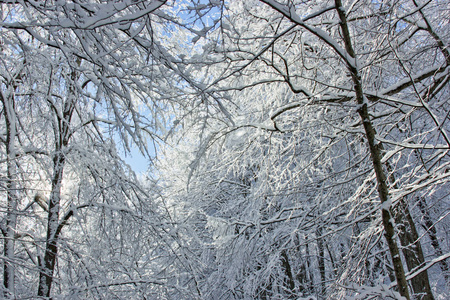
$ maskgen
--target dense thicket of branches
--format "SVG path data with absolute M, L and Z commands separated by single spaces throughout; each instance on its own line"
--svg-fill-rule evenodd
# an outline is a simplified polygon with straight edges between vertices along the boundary
M 2 262 L 3 298 L 184 299 L 295 299 L 312 297 L 319 299 L 444 299 L 449 296 L 448 231 L 450 159 L 449 117 L 450 37 L 448 1 L 343 1 L 339 0 L 283 1 L 267 0 L 203 1 L 1 1 L 0 55 L 1 93 L 0 137 Z M 120 157 L 132 148 L 138 148 L 152 163 L 147 176 L 136 176 Z

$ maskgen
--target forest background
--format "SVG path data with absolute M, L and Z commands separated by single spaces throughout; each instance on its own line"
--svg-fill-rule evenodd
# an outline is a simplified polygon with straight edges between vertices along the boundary
M 105 0 L 4 0 L 0 2 L 0 76 L 0 164 L 1 296 L 6 299 L 449 299 L 449 251 L 450 105 L 449 0 L 227 0 Z M 123 158 L 137 149 L 147 159 L 148 171 L 137 175 Z

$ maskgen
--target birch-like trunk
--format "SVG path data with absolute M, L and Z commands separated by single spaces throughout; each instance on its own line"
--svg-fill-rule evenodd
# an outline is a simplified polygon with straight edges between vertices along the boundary
M 70 128 L 71 120 L 75 106 L 75 101 L 72 93 L 64 106 L 64 110 L 62 114 L 55 111 L 55 117 L 58 119 L 54 126 L 55 134 L 55 152 L 53 158 L 53 171 L 51 192 L 48 205 L 48 217 L 46 243 L 44 257 L 41 267 L 39 279 L 38 296 L 43 297 L 50 297 L 53 281 L 53 277 L 58 253 L 59 221 L 61 194 L 64 167 L 66 162 L 65 152 L 71 135 Z M 53 109 L 57 110 L 55 106 Z
M 54 165 L 52 183 L 52 189 L 48 205 L 48 215 L 47 234 L 45 251 L 43 263 L 41 267 L 38 291 L 38 296 L 45 297 L 49 297 L 53 281 L 53 276 L 58 250 L 57 242 L 58 242 L 56 233 L 57 231 L 59 219 L 61 194 L 61 186 L 65 161 L 64 154 L 60 152 L 54 156 Z

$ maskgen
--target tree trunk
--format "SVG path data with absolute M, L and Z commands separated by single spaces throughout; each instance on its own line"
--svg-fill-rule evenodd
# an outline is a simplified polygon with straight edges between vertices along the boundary
M 59 230 L 58 232 L 61 195 L 61 191 L 63 176 L 63 172 L 66 160 L 65 155 L 65 150 L 68 144 L 71 135 L 70 128 L 71 120 L 75 107 L 76 101 L 73 96 L 73 92 L 71 92 L 69 98 L 64 105 L 64 110 L 62 114 L 55 111 L 55 116 L 58 121 L 54 124 L 55 138 L 55 151 L 53 159 L 53 171 L 51 192 L 48 207 L 48 217 L 46 243 L 43 264 L 41 267 L 38 290 L 38 296 L 45 297 L 50 297 L 51 289 L 53 281 L 53 277 L 58 251 L 58 240 Z M 53 105 L 53 109 L 56 109 Z
M 52 190 L 49 201 L 48 210 L 48 217 L 47 232 L 46 245 L 43 263 L 40 274 L 38 292 L 38 296 L 45 297 L 50 297 L 51 288 L 53 280 L 53 274 L 55 266 L 58 248 L 57 245 L 57 231 L 59 219 L 61 192 L 61 187 L 65 158 L 63 154 L 60 152 L 55 155 L 54 162 L 54 172 L 52 180 Z
M 394 213 L 396 224 L 398 224 L 398 236 L 402 247 L 402 251 L 408 270 L 410 271 L 424 264 L 425 261 L 421 245 L 418 234 L 407 204 L 406 199 L 402 199 L 394 208 Z M 425 300 L 434 300 L 430 285 L 427 271 L 424 271 L 411 279 L 411 285 L 414 293 L 418 295 L 423 295 L 418 299 Z
M 326 287 L 325 285 L 326 281 L 325 258 L 324 259 L 325 252 L 323 240 L 322 238 L 318 238 L 317 240 L 318 254 L 318 265 L 320 276 L 320 289 L 318 293 L 319 294 L 319 298 L 324 299 L 326 294 Z M 322 228 L 319 227 L 316 233 L 317 237 L 320 237 L 322 234 Z
M 437 237 L 437 232 L 428 210 L 426 202 L 424 198 L 418 198 L 418 206 L 423 216 L 424 228 L 426 230 L 431 241 L 431 244 L 435 251 L 436 256 L 439 257 L 444 255 L 444 253 Z M 446 283 L 448 285 L 450 284 L 449 271 L 449 267 L 446 260 L 441 260 L 439 263 L 441 269 Z
M 295 297 L 295 284 L 294 279 L 292 274 L 291 265 L 290 265 L 288 256 L 285 249 L 281 253 L 281 260 L 282 266 L 284 270 L 286 278 L 285 283 L 289 292 L 289 299 Z
M 15 267 L 13 261 L 14 261 L 15 243 L 14 237 L 16 228 L 17 216 L 18 195 L 17 186 L 17 171 L 15 159 L 16 157 L 15 143 L 16 135 L 16 118 L 13 98 L 4 96 L 3 92 L 1 92 L 1 97 L 6 125 L 6 130 L 7 134 L 6 138 L 7 172 L 7 204 L 5 221 L 2 230 L 4 238 L 4 255 L 5 259 L 3 261 L 3 282 L 4 290 L 3 297 L 7 299 L 14 296 L 14 289 Z
M 356 56 L 351 43 L 351 39 L 347 23 L 345 12 L 341 0 L 335 0 L 336 10 L 339 16 L 342 33 L 346 50 L 349 55 L 354 61 L 348 61 L 347 66 L 350 72 L 354 86 L 358 107 L 358 113 L 362 121 L 365 133 L 367 139 L 378 186 L 378 192 L 382 206 L 381 210 L 382 216 L 382 222 L 384 227 L 385 235 L 393 263 L 398 288 L 401 295 L 407 299 L 411 299 L 410 298 L 406 277 L 395 236 L 395 231 L 390 212 L 390 202 L 389 193 L 386 176 L 382 162 L 381 145 L 376 141 L 375 136 L 376 133 L 369 115 L 368 108 L 368 101 L 363 92 L 361 76 L 356 66 Z
M 309 247 L 308 238 L 309 237 L 305 236 L 305 250 L 306 254 L 305 258 L 306 262 L 306 274 L 305 272 L 306 277 L 304 277 L 308 280 L 307 283 L 306 287 L 307 295 L 311 294 L 313 291 L 314 282 L 314 278 L 312 274 L 312 270 L 310 260 L 310 254 Z
M 405 197 L 400 200 L 398 204 L 393 207 L 393 212 L 398 231 L 398 237 L 402 247 L 402 251 L 408 270 L 411 271 L 423 265 L 425 261 L 421 244 L 419 240 L 419 236 L 408 206 L 407 198 Z M 425 270 L 411 279 L 411 284 L 414 294 L 421 295 L 421 300 L 434 300 L 429 281 L 428 272 Z M 391 168 L 390 164 L 386 162 L 387 171 L 391 173 L 389 177 L 390 183 L 394 185 L 394 188 L 400 188 L 396 185 L 396 181 Z

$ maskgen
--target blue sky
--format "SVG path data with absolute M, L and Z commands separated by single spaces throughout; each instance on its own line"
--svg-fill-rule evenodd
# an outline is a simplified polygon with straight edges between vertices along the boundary
M 131 153 L 123 154 L 122 155 L 122 156 L 126 163 L 130 165 L 133 170 L 138 174 L 147 171 L 147 170 L 149 163 L 149 159 L 143 156 L 140 152 L 138 148 L 134 147 L 131 148 Z

